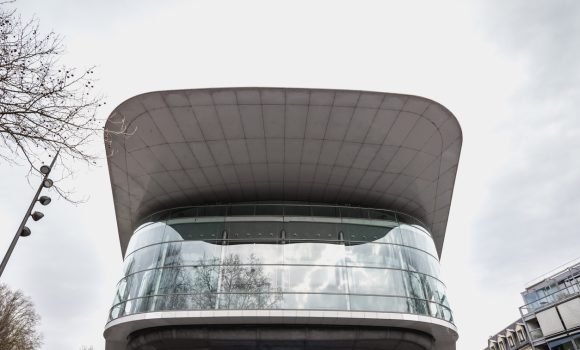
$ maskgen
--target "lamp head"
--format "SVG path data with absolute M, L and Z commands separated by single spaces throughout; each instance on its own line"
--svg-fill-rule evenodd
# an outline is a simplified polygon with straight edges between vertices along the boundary
M 38 221 L 44 217 L 44 214 L 42 212 L 36 211 L 32 213 L 31 216 L 34 221 Z
M 41 196 L 38 200 L 41 204 L 41 205 L 45 206 L 51 203 L 51 198 L 47 196 Z
M 43 183 L 42 183 L 45 188 L 49 188 L 53 186 L 53 181 L 50 179 L 47 178 L 43 180 Z
M 50 167 L 46 165 L 42 165 L 40 168 L 40 172 L 45 175 L 49 174 L 49 173 L 51 169 Z
M 25 237 L 29 236 L 31 234 L 31 230 L 27 227 L 26 226 L 21 230 L 20 235 L 20 236 Z

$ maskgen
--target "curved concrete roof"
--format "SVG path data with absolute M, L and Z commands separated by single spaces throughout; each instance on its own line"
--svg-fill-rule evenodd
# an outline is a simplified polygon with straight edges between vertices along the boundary
M 158 210 L 185 205 L 271 200 L 322 202 L 391 209 L 408 213 L 424 221 L 433 234 L 438 252 L 441 254 L 462 141 L 461 127 L 451 112 L 436 102 L 422 97 L 388 93 L 334 90 L 268 88 L 219 88 L 152 92 L 136 96 L 124 102 L 113 111 L 106 123 L 107 130 L 119 130 L 124 126 L 128 128 L 125 134 L 109 133 L 106 141 L 109 169 L 121 246 L 124 253 L 137 220 Z

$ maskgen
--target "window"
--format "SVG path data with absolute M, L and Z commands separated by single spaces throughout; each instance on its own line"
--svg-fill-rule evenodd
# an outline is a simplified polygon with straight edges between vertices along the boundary
M 526 339 L 524 332 L 521 329 L 517 331 L 518 338 L 520 342 L 524 342 Z
M 509 334 L 507 337 L 509 346 L 510 348 L 515 346 L 515 342 L 513 337 L 512 334 Z
M 500 350 L 506 350 L 505 345 L 506 344 L 502 341 L 500 341 L 499 344 Z

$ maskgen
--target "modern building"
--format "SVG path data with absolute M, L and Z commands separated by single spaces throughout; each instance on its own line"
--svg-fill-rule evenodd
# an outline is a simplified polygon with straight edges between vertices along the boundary
M 525 289 L 521 294 L 523 299 L 526 304 L 520 307 L 521 319 L 489 339 L 487 350 L 517 350 L 521 349 L 546 350 L 580 350 L 580 260 L 575 260 L 539 277 L 528 283 Z M 513 339 L 517 340 L 516 345 L 507 338 L 510 333 Z M 502 338 L 507 340 L 502 343 Z
M 488 345 L 484 350 L 531 350 L 532 348 L 528 334 L 524 324 L 521 320 L 519 320 L 512 323 L 493 336 L 488 339 Z
M 456 119 L 443 105 L 419 96 L 357 91 L 267 88 L 226 88 L 153 92 L 133 97 L 116 108 L 107 121 L 107 129 L 120 131 L 107 134 L 106 147 L 121 248 L 124 258 L 124 276 L 120 279 L 104 333 L 107 350 L 264 349 L 342 349 L 441 350 L 454 349 L 458 337 L 439 268 L 462 140 L 461 129 Z

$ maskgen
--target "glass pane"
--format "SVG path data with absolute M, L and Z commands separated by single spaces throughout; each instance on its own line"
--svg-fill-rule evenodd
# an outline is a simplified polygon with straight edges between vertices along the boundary
M 441 308 L 442 310 L 443 315 L 443 319 L 450 322 L 453 322 L 453 317 L 450 309 L 442 306 Z
M 368 218 L 368 212 L 363 210 L 360 208 L 345 207 L 341 207 L 340 210 L 341 217 L 346 218 Z
M 406 283 L 407 291 L 407 295 L 414 298 L 427 299 L 425 292 L 425 284 L 429 282 L 427 282 L 425 276 L 420 274 L 414 273 L 407 273 L 409 272 L 403 274 Z
M 119 282 L 117 286 L 116 291 L 113 302 L 113 306 L 114 305 L 123 301 L 127 299 L 127 295 L 126 294 L 128 291 L 126 287 L 127 287 L 127 279 L 125 278 Z
M 340 217 L 339 209 L 336 207 L 316 206 L 312 206 L 312 214 L 313 216 L 326 217 Z
M 226 224 L 227 236 L 228 240 L 256 242 L 257 241 L 279 241 L 282 226 L 282 222 L 229 222 Z
M 312 266 L 286 266 L 288 274 L 288 280 L 285 291 L 294 292 L 299 292 L 332 293 L 346 293 L 345 273 L 344 268 Z
M 390 243 L 394 244 L 403 245 L 404 244 L 402 231 L 399 227 L 395 227 L 389 231 L 388 232 L 382 240 L 386 243 Z
M 224 258 L 222 264 L 225 265 L 241 265 L 256 264 L 260 264 L 259 258 L 254 255 L 254 244 L 235 244 L 224 247 L 225 251 Z
M 369 218 L 372 219 L 383 220 L 392 221 L 396 221 L 396 219 L 394 213 L 386 211 L 376 210 L 370 209 L 369 212 Z
M 253 253 L 256 258 L 256 264 L 283 264 L 284 256 L 284 245 L 276 244 L 253 244 Z
M 167 227 L 165 241 L 186 240 L 221 240 L 223 237 L 223 233 L 225 226 L 223 222 L 202 223 L 196 222 L 191 223 L 175 223 Z
M 272 216 L 270 215 L 282 216 L 283 214 L 283 205 L 267 204 L 263 204 L 261 205 L 256 205 L 255 211 L 255 215 L 258 216 Z
M 121 316 L 121 310 L 125 309 L 124 308 L 124 304 L 121 304 L 116 306 L 111 309 L 109 321 L 117 318 Z
M 233 244 L 225 247 L 226 251 L 224 260 L 224 264 L 281 264 L 283 261 L 283 246 L 275 244 Z
M 147 312 L 150 311 L 154 311 L 154 297 L 140 297 L 140 298 L 133 300 L 131 312 L 132 314 L 137 313 Z
M 232 309 L 249 309 L 270 308 L 280 304 L 281 298 L 281 294 L 284 270 L 282 266 L 244 265 L 236 264 L 231 261 L 227 261 L 221 268 L 220 273 L 220 303 L 219 308 Z
M 347 257 L 347 265 L 351 266 L 372 267 L 380 267 L 401 268 L 402 266 L 400 246 L 385 244 L 365 243 L 367 244 L 350 245 L 346 247 Z
M 233 205 L 229 207 L 229 210 L 228 215 L 233 216 L 253 216 L 254 214 L 254 205 Z
M 176 211 L 171 211 L 169 215 L 166 215 L 166 218 L 186 218 L 198 216 L 196 214 L 196 208 L 194 207 L 188 207 L 190 208 L 185 208 L 174 210 Z
M 162 249 L 163 245 L 159 244 L 155 244 L 141 249 L 131 254 L 125 263 L 125 273 L 128 274 L 135 272 L 141 271 L 158 267 L 160 263 L 162 256 Z
M 344 234 L 344 239 L 351 244 L 353 244 L 349 242 L 371 242 L 375 241 L 380 242 L 384 241 L 384 237 L 393 229 L 386 227 L 364 225 L 348 224 L 342 224 L 340 228 Z
M 213 265 L 203 265 L 194 267 L 174 267 L 161 269 L 161 277 L 159 283 L 158 294 L 174 294 L 179 293 L 200 294 L 200 300 L 206 300 L 206 295 L 217 292 L 219 271 L 221 267 Z
M 197 210 L 197 215 L 199 216 L 214 217 L 222 217 L 227 215 L 227 206 L 206 206 L 204 207 L 198 207 Z
M 286 234 L 286 239 L 290 241 L 334 241 L 338 240 L 338 225 L 334 223 L 297 222 L 284 223 L 284 227 Z
M 393 295 L 403 296 L 407 295 L 404 284 L 403 276 L 403 272 L 398 270 L 393 270 L 370 268 L 352 268 L 348 267 L 349 285 L 349 289 L 350 293 L 372 294 Z
M 339 265 L 344 265 L 345 248 L 343 245 L 323 243 L 290 243 L 284 245 L 284 264 L 298 264 L 321 265 L 330 265 L 334 266 Z
M 127 247 L 126 256 L 136 249 L 155 243 L 162 242 L 166 224 L 162 223 L 155 223 L 150 225 L 143 227 L 132 236 L 129 243 Z
M 276 293 L 272 294 L 268 293 L 251 293 L 239 294 L 234 293 L 230 294 L 219 294 L 219 309 L 240 310 L 245 310 L 252 309 L 250 310 L 263 309 L 276 309 L 281 307 L 283 298 L 281 293 Z
M 221 253 L 223 246 L 212 242 L 194 241 L 185 241 L 180 243 L 181 245 L 181 251 L 179 252 L 181 263 L 181 265 L 191 265 L 218 264 L 220 263 Z
M 127 278 L 127 292 L 124 299 L 132 299 L 147 295 L 155 294 L 155 286 L 156 274 L 157 270 L 148 270 L 143 272 L 132 275 Z
M 311 207 L 306 205 L 287 205 L 285 206 L 284 207 L 284 215 L 287 216 L 305 216 L 310 217 L 311 215 Z
M 283 307 L 286 309 L 296 309 L 303 310 L 301 309 L 320 310 L 347 310 L 347 295 L 317 294 L 284 294 L 283 299 Z
M 435 247 L 434 243 L 432 239 L 428 234 L 421 230 L 407 225 L 401 225 L 400 229 L 401 233 L 402 243 L 409 246 L 421 249 L 429 253 L 434 256 L 438 256 Z
M 436 277 L 440 276 L 439 264 L 437 260 L 432 256 L 420 250 L 408 247 L 398 246 L 397 248 L 400 252 L 400 257 L 402 264 L 403 268 L 409 270 L 424 273 Z
M 408 300 L 405 298 L 390 297 L 370 296 L 364 296 L 350 295 L 350 304 L 351 310 L 358 311 L 372 311 L 393 312 L 397 312 L 404 313 L 408 312 L 408 308 L 407 304 Z
M 411 216 L 401 213 L 397 213 L 397 217 L 400 224 L 405 224 L 413 226 L 418 226 L 422 228 L 423 228 L 423 225 L 421 221 Z
M 129 274 L 133 271 L 136 271 L 133 269 L 134 259 L 134 254 L 131 254 L 126 257 L 123 263 L 123 276 L 127 276 Z

